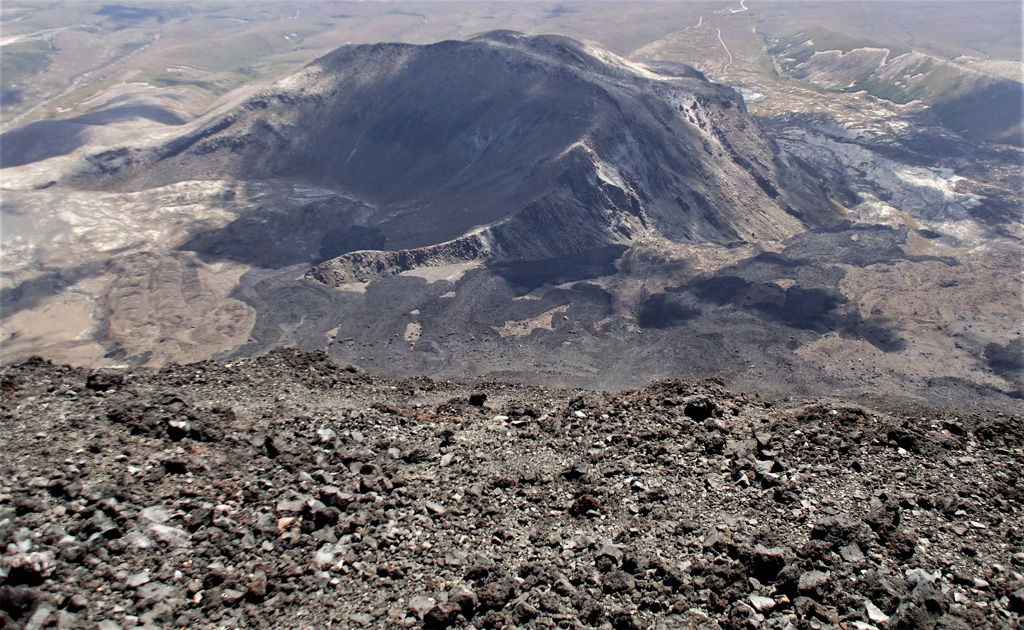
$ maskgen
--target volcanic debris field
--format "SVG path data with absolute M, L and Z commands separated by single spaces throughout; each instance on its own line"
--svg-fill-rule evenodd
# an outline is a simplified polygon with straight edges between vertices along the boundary
M 1024 610 L 1024 529 L 1019 472 L 1024 466 L 1022 418 L 992 412 L 967 414 L 880 398 L 867 405 L 829 399 L 764 401 L 732 393 L 715 381 L 664 381 L 621 393 L 377 378 L 330 362 L 324 353 L 281 350 L 262 357 L 144 369 L 77 369 L 36 359 L 2 369 L 0 440 L 0 627 L 5 628 L 389 628 L 995 628 L 1018 627 Z

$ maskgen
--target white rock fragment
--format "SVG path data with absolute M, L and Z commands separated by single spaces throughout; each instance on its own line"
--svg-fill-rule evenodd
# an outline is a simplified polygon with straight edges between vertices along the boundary
M 162 524 L 166 523 L 170 519 L 170 515 L 166 509 L 160 506 L 152 506 L 143 509 L 139 515 L 140 519 L 151 523 Z
M 941 572 L 937 570 L 933 573 L 929 573 L 921 568 L 916 568 L 914 569 L 908 569 L 905 573 L 907 586 L 912 589 L 921 583 L 933 583 L 941 578 Z
M 336 433 L 333 429 L 329 428 L 321 428 L 316 431 L 318 437 L 321 443 L 328 443 L 332 441 L 336 438 Z
M 171 548 L 186 548 L 191 546 L 191 537 L 189 533 L 180 529 L 156 523 L 152 523 L 148 526 L 147 531 L 154 540 Z
M 864 600 L 865 607 L 869 620 L 874 623 L 887 623 L 890 618 L 870 600 Z
M 148 572 L 143 572 L 130 576 L 126 582 L 126 585 L 131 588 L 137 588 L 149 582 L 150 580 L 150 576 Z

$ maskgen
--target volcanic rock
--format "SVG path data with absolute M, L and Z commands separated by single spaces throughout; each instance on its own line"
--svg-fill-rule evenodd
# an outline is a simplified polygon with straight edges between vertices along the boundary
M 1013 494 L 980 493 L 974 480 L 986 475 L 1009 479 L 1024 465 L 1021 453 L 976 433 L 993 418 L 897 402 L 871 409 L 873 436 L 855 456 L 828 447 L 848 432 L 840 425 L 819 425 L 812 434 L 798 412 L 807 402 L 781 399 L 769 407 L 713 383 L 672 381 L 621 393 L 542 390 L 518 385 L 389 380 L 325 368 L 319 354 L 286 350 L 258 358 L 201 364 L 208 382 L 195 382 L 195 365 L 125 370 L 125 381 L 140 399 L 155 400 L 167 392 L 199 409 L 230 403 L 233 413 L 217 415 L 224 438 L 216 443 L 136 431 L 108 413 L 124 403 L 114 397 L 65 396 L 64 391 L 84 385 L 88 373 L 34 361 L 3 368 L 4 381 L 49 382 L 52 388 L 7 390 L 0 400 L 0 619 L 9 626 L 74 627 L 319 627 L 584 627 L 784 627 L 795 618 L 823 627 L 1015 627 L 1024 612 L 1018 561 L 1024 512 Z M 770 426 L 778 473 L 799 493 L 795 502 L 777 503 L 772 489 L 734 481 L 735 462 L 756 453 L 757 433 Z M 535 409 L 539 416 L 573 418 L 565 433 L 534 433 L 489 421 L 494 410 L 451 406 L 482 392 L 496 409 Z M 705 452 L 694 445 L 709 429 L 676 410 L 690 396 L 711 400 L 716 409 L 734 409 L 714 432 L 728 431 L 730 454 Z M 956 416 L 963 439 L 902 456 L 883 440 L 892 426 L 923 432 Z M 437 455 L 442 448 L 458 451 L 460 459 L 440 468 Z M 186 473 L 165 475 L 163 461 L 185 462 Z M 282 447 L 274 457 L 264 446 L 270 434 Z M 708 490 L 706 475 L 719 475 L 721 486 Z M 311 377 L 311 364 L 332 376 Z M 334 433 L 327 442 L 317 436 L 326 427 Z M 58 436 L 41 447 L 39 434 Z M 431 456 L 404 457 L 418 448 Z
M 783 157 L 750 116 L 738 91 L 708 82 L 698 71 L 684 65 L 650 68 L 630 62 L 600 48 L 561 36 L 494 31 L 463 41 L 446 41 L 425 46 L 382 44 L 342 47 L 236 106 L 210 115 L 181 135 L 147 148 L 117 148 L 90 157 L 90 167 L 74 178 L 74 185 L 135 190 L 195 179 L 294 181 L 339 193 L 351 202 L 314 211 L 323 218 L 301 228 L 320 236 L 322 262 L 306 276 L 331 285 L 367 280 L 422 266 L 484 260 L 535 260 L 617 245 L 657 234 L 675 241 L 729 242 L 792 236 L 829 204 L 794 163 Z M 253 240 L 269 242 L 262 254 L 269 257 L 283 247 L 260 232 L 271 224 L 244 220 L 192 240 L 187 248 L 278 267 L 281 263 L 254 260 Z

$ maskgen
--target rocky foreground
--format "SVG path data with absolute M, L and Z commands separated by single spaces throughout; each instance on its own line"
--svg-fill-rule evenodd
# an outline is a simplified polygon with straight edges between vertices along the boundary
M 283 351 L 260 358 L 169 367 L 158 371 L 89 371 L 33 360 L 3 369 L 0 444 L 0 628 L 390 628 L 969 628 L 1016 628 L 1024 613 L 1024 520 L 1020 472 L 1024 467 L 1024 424 L 1021 417 L 971 414 L 879 401 L 868 407 L 829 400 L 763 402 L 728 392 L 717 382 L 662 382 L 624 393 L 550 391 L 493 383 L 467 385 L 420 380 L 388 381 L 330 363 L 323 354 Z

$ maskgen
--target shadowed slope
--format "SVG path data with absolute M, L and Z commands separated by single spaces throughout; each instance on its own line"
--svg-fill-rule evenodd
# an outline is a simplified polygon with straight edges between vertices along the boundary
M 343 47 L 236 107 L 206 119 L 187 133 L 155 147 L 118 149 L 93 156 L 90 170 L 75 178 L 79 185 L 137 189 L 190 179 L 273 179 L 302 182 L 360 198 L 372 211 L 354 222 L 380 231 L 387 251 L 429 248 L 472 250 L 474 257 L 509 260 L 542 258 L 659 235 L 678 241 L 731 241 L 790 236 L 804 229 L 799 217 L 814 218 L 815 200 L 790 199 L 785 191 L 800 175 L 777 158 L 773 144 L 757 128 L 736 91 L 710 83 L 689 67 L 652 71 L 597 48 L 560 36 L 529 37 L 501 30 L 464 41 L 449 41 L 427 46 L 388 44 Z M 444 245 L 462 238 L 475 242 L 471 247 Z

